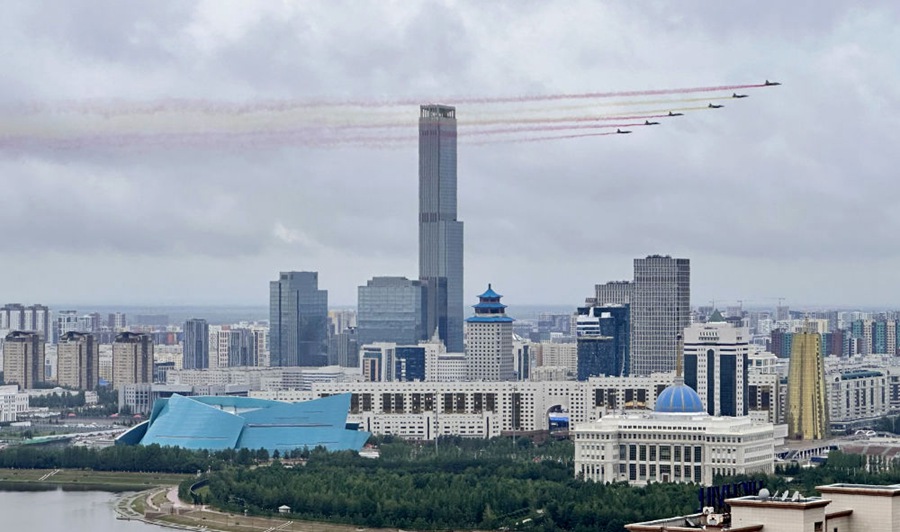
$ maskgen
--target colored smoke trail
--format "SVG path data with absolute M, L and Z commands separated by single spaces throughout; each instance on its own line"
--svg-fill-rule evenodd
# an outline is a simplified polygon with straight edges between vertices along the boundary
M 248 103 L 212 102 L 206 100 L 166 99 L 148 102 L 124 102 L 120 100 L 92 100 L 38 104 L 21 108 L 0 108 L 0 152 L 103 150 L 148 150 L 174 148 L 217 150 L 256 150 L 287 147 L 327 148 L 349 146 L 384 148 L 402 146 L 416 141 L 417 112 L 399 106 L 417 104 L 422 100 L 317 102 L 309 100 L 268 100 Z M 693 88 L 502 97 L 445 99 L 449 104 L 471 104 L 457 121 L 462 142 L 524 142 L 608 135 L 593 133 L 534 137 L 535 132 L 561 132 L 609 128 L 636 128 L 680 114 L 710 109 L 707 105 L 689 107 L 684 104 L 730 99 L 732 91 L 769 86 L 764 83 Z M 655 98 L 651 96 L 685 94 L 689 97 Z M 612 97 L 634 98 L 615 101 L 601 101 Z

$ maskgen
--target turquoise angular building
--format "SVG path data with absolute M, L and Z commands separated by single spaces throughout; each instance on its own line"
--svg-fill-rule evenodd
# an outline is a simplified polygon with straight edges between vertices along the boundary
M 176 394 L 169 398 L 156 400 L 149 420 L 130 429 L 115 440 L 117 445 L 147 445 L 176 446 L 193 450 L 256 449 L 264 448 L 271 452 L 277 450 L 282 453 L 296 449 L 323 447 L 330 451 L 351 450 L 359 451 L 371 435 L 348 426 L 346 420 L 350 405 L 350 394 L 341 394 L 301 403 L 290 403 L 243 397 L 221 396 L 207 396 L 187 397 Z

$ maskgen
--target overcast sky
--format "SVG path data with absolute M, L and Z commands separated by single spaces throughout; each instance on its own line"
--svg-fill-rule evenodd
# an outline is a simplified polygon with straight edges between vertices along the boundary
M 633 134 L 545 142 L 475 145 L 461 143 L 459 150 L 459 216 L 465 223 L 466 302 L 491 282 L 510 304 L 580 304 L 598 282 L 632 278 L 632 258 L 658 253 L 691 258 L 693 304 L 736 299 L 770 305 L 777 296 L 792 304 L 897 305 L 900 300 L 900 179 L 900 12 L 889 2 L 798 1 L 608 2 L 291 2 L 152 2 L 4 1 L 0 13 L 0 109 L 6 122 L 24 106 L 140 104 L 180 99 L 247 103 L 283 100 L 389 100 L 438 101 L 462 98 L 651 89 L 781 81 L 781 87 L 760 89 L 713 112 L 697 112 Z M 139 147 L 87 142 L 64 149 L 0 146 L 0 221 L 4 244 L 0 259 L 0 302 L 112 304 L 267 304 L 268 282 L 285 270 L 316 270 L 332 305 L 355 305 L 356 287 L 374 275 L 417 276 L 417 150 L 414 143 L 388 149 L 360 146 L 260 145 L 238 149 L 190 144 Z M 396 132 L 415 136 L 416 105 L 394 108 L 409 117 L 410 129 Z M 460 121 L 486 110 L 459 104 Z M 33 125 L 52 135 L 53 122 Z

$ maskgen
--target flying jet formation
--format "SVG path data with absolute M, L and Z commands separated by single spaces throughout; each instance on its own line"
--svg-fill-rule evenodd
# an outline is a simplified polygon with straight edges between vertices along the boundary
M 624 130 L 618 129 L 617 128 L 616 133 L 621 134 L 629 134 L 633 132 L 629 130 Z
M 732 98 L 746 98 L 750 96 L 746 94 L 743 94 L 733 93 Z
M 668 116 L 672 117 L 679 116 L 684 116 L 684 113 L 675 113 L 671 111 L 669 111 Z
M 654 125 L 659 125 L 660 123 L 660 122 L 645 120 L 645 125 L 649 126 Z
M 708 106 L 708 107 L 712 109 L 716 109 L 724 107 L 724 105 L 719 105 L 710 103 Z
M 764 86 L 774 86 L 781 85 L 781 83 L 779 82 L 770 82 L 769 80 L 765 80 Z

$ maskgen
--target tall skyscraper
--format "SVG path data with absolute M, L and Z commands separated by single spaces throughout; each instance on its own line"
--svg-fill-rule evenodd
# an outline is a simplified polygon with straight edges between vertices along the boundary
M 18 384 L 21 389 L 33 389 L 35 384 L 44 380 L 45 343 L 40 334 L 36 332 L 13 331 L 6 336 L 3 346 L 3 362 L 4 380 L 6 384 Z
M 430 337 L 436 329 L 450 352 L 463 352 L 463 223 L 457 220 L 457 129 L 454 107 L 439 105 L 424 105 L 420 107 L 419 130 L 419 278 L 426 283 L 426 309 L 427 320 L 426 335 Z
M 95 390 L 99 383 L 99 345 L 93 335 L 89 333 L 70 331 L 59 338 L 57 349 L 57 381 L 60 386 L 67 386 L 75 389 L 86 390 Z
M 806 330 L 793 333 L 788 380 L 788 434 L 791 439 L 821 439 L 826 437 L 828 425 L 827 401 L 825 387 L 824 363 L 821 351 L 821 336 L 816 332 Z
M 677 338 L 690 323 L 690 259 L 672 258 L 668 256 L 655 255 L 634 260 L 634 282 L 631 307 L 632 330 L 631 351 L 630 355 L 631 375 L 648 375 L 654 372 L 666 372 L 675 369 Z
M 122 332 L 117 335 L 113 344 L 112 351 L 113 378 L 112 387 L 118 389 L 127 384 L 134 384 L 151 383 L 153 378 L 153 372 L 154 352 L 152 336 L 145 334 Z
M 500 303 L 501 295 L 492 290 L 490 283 L 487 290 L 479 296 L 479 303 L 474 305 L 475 315 L 466 320 L 468 327 L 468 342 L 466 350 L 467 381 L 500 381 L 515 380 L 512 324 L 514 320 L 505 314 L 506 305 Z
M 182 365 L 183 369 L 204 369 L 209 367 L 209 327 L 208 322 L 204 319 L 199 319 L 193 318 L 186 321 L 184 327 L 183 352 Z
M 318 289 L 318 272 L 291 272 L 280 272 L 279 280 L 270 282 L 270 365 L 275 366 L 322 366 L 327 364 L 328 295 L 326 290 Z
M 748 328 L 731 326 L 716 309 L 706 323 L 696 323 L 684 329 L 684 380 L 687 385 L 697 391 L 707 412 L 711 415 L 724 416 L 744 416 L 748 414 L 749 387 L 749 346 L 750 336 Z
M 359 344 L 364 345 L 376 342 L 391 342 L 401 345 L 414 345 L 427 338 L 425 329 L 426 325 L 425 308 L 426 294 L 425 287 L 421 281 L 408 279 L 404 277 L 374 277 L 364 286 L 358 287 L 358 298 L 357 331 Z

